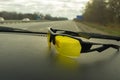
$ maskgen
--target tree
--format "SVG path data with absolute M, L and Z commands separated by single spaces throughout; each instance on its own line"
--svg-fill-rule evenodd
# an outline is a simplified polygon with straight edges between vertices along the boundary
M 89 2 L 88 3 L 85 10 L 83 14 L 84 18 L 84 20 L 91 22 L 94 22 L 102 24 L 115 23 L 120 23 L 120 0 L 91 0 L 93 1 Z
M 32 20 L 39 20 L 43 19 L 50 20 L 69 20 L 67 18 L 63 17 L 53 17 L 49 14 L 46 14 L 45 17 L 42 13 L 36 12 L 32 14 L 33 13 L 23 13 L 25 14 L 21 13 L 13 12 L 2 11 L 1 13 L 0 11 L 0 17 L 2 17 L 6 19 L 7 20 L 20 20 L 24 18 L 28 18 Z
M 50 20 L 52 19 L 52 16 L 50 14 L 46 14 L 45 17 L 45 19 Z
M 106 19 L 106 15 L 105 17 L 106 13 L 106 2 L 103 0 L 92 0 L 92 2 L 89 2 L 86 7 L 84 14 L 83 14 L 86 20 L 89 21 L 94 22 L 98 22 L 104 24 L 107 20 Z
M 120 0 L 109 0 L 109 5 L 108 10 L 109 8 L 109 12 L 111 15 L 110 14 L 111 19 L 111 22 L 115 22 L 120 23 Z

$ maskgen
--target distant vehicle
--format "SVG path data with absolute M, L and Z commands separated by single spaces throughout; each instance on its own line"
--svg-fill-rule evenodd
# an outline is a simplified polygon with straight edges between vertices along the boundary
M 4 22 L 6 20 L 2 17 L 0 17 L 0 23 Z
M 27 22 L 31 21 L 30 20 L 29 18 L 25 18 L 23 19 L 22 20 L 22 21 Z

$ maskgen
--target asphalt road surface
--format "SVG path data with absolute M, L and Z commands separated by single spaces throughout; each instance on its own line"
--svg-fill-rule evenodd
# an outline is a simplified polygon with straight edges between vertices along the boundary
M 49 22 L 38 22 L 24 23 L 17 23 L 13 24 L 15 23 L 9 24 L 0 24 L 0 26 L 6 26 L 11 27 L 24 29 L 28 30 L 37 31 L 47 32 L 48 27 L 51 27 L 59 29 L 71 30 L 75 31 L 79 31 L 78 27 L 77 27 L 73 21 L 53 21 Z
M 72 59 L 67 59 L 63 58 L 63 60 L 59 61 L 54 61 L 57 60 L 53 58 L 55 56 L 51 55 L 46 57 L 47 51 L 47 39 L 46 37 L 22 35 L 17 35 L 7 34 L 1 33 L 0 36 L 0 62 L 0 79 L 3 80 L 28 80 L 39 80 L 43 78 L 43 79 L 60 80 L 120 80 L 120 55 L 120 51 L 116 51 L 116 50 L 111 48 L 101 53 L 97 52 L 93 52 L 86 54 L 81 54 L 80 57 L 70 60 Z M 47 32 L 47 28 L 50 27 L 61 29 L 69 30 L 73 31 L 98 32 L 102 33 L 101 31 L 95 30 L 85 25 L 81 24 L 81 27 L 77 27 L 74 21 L 55 21 L 53 22 L 38 22 L 26 23 L 6 24 L 0 24 L 0 26 L 7 26 L 11 27 L 24 29 L 34 31 L 38 31 Z M 120 42 L 110 40 L 92 39 L 88 40 L 86 39 L 82 39 L 84 40 L 92 42 L 107 43 L 112 43 L 120 45 Z M 54 53 L 53 47 L 50 53 Z M 64 65 L 68 64 L 66 65 L 69 65 L 64 67 L 66 68 L 61 68 Z M 55 63 L 53 62 L 58 63 L 60 62 L 60 64 L 53 64 Z M 59 67 L 61 67 L 59 69 L 55 69 Z M 18 53 L 20 54 L 15 54 Z

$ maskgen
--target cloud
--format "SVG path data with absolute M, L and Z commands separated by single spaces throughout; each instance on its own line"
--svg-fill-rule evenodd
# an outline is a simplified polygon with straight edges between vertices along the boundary
M 1 10 L 10 11 L 15 11 L 19 12 L 28 13 L 40 12 L 44 14 L 52 14 L 54 16 L 62 16 L 70 18 L 76 17 L 74 16 L 78 15 L 82 13 L 80 12 L 83 7 L 84 7 L 88 0 L 1 0 L 0 3 L 0 10 L 3 11 Z

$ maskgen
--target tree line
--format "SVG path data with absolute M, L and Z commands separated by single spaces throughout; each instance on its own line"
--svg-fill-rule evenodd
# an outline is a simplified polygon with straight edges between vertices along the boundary
M 120 23 L 120 0 L 92 0 L 90 1 L 89 1 L 87 5 L 83 14 L 84 20 L 90 22 L 94 22 L 102 24 L 116 23 Z
M 0 13 L 0 17 L 2 17 L 6 20 L 20 20 L 25 18 L 29 18 L 31 20 L 68 20 L 68 18 L 64 17 L 53 17 L 49 14 L 43 15 L 43 14 L 38 12 L 32 13 L 21 13 L 13 12 L 1 11 Z

